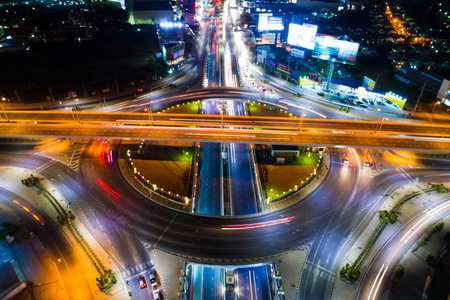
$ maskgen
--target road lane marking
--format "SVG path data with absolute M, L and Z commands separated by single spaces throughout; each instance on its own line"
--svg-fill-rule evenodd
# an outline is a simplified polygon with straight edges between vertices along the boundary
M 164 235 L 174 221 L 178 214 L 176 214 L 171 221 L 164 231 L 160 236 L 154 246 L 156 249 L 157 245 Z

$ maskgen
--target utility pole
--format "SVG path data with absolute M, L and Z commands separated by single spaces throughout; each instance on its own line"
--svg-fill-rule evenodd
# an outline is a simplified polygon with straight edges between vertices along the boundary
M 149 121 L 151 121 L 151 125 L 153 125 L 153 116 L 151 104 L 153 102 L 152 100 L 148 106 Z
M 420 101 L 421 98 L 427 82 L 426 80 L 425 82 L 422 89 L 417 101 L 414 109 L 413 112 L 416 112 L 416 110 Z
M 21 100 L 18 93 L 16 89 L 14 90 L 19 102 L 20 104 L 21 102 Z
M 49 86 L 48 89 L 50 93 L 52 101 L 54 102 L 54 98 L 51 90 Z
M 84 83 L 82 84 L 84 91 L 86 99 L 87 97 L 87 93 Z
M 286 83 L 288 81 L 289 73 L 289 69 L 291 57 L 288 57 L 288 63 L 287 68 L 286 72 L 287 70 L 286 77 Z

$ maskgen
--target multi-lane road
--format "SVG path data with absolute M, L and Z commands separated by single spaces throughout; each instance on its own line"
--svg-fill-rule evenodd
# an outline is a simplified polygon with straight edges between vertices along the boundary
M 371 179 L 367 169 L 361 169 L 358 152 L 354 156 L 345 146 L 384 149 L 421 149 L 433 151 L 450 151 L 450 128 L 446 123 L 424 124 L 318 119 L 273 118 L 221 115 L 173 115 L 140 113 L 40 112 L 6 111 L 1 114 L 0 135 L 20 137 L 71 137 L 86 138 L 174 140 L 203 141 L 211 146 L 202 149 L 205 158 L 211 152 L 211 160 L 220 160 L 218 145 L 211 142 L 315 145 L 320 146 L 341 146 L 330 150 L 331 164 L 327 175 L 315 191 L 300 201 L 281 210 L 232 218 L 219 216 L 190 214 L 171 210 L 148 199 L 129 186 L 115 164 L 102 164 L 98 158 L 100 151 L 98 143 L 88 142 L 82 154 L 78 174 L 58 162 L 51 164 L 39 173 L 55 181 L 55 185 L 66 200 L 72 202 L 76 213 L 118 265 L 120 274 L 131 283 L 130 288 L 137 299 L 150 299 L 149 290 L 139 290 L 136 277 L 142 274 L 148 280 L 147 273 L 152 267 L 147 250 L 155 248 L 189 256 L 194 259 L 211 258 L 220 263 L 264 257 L 272 257 L 307 244 L 310 251 L 302 277 L 299 298 L 304 299 L 326 299 L 330 297 L 332 285 L 340 263 L 355 237 L 381 205 L 381 196 L 410 181 L 393 169 Z M 212 88 L 188 93 L 184 95 L 162 98 L 154 102 L 153 109 L 163 108 L 163 102 L 174 103 L 201 98 L 253 99 L 255 92 L 233 88 Z M 208 82 L 221 87 L 227 80 L 222 69 L 223 59 L 217 55 L 220 45 L 211 45 L 211 38 L 219 43 L 220 27 L 216 23 L 204 37 L 204 42 L 215 47 L 208 59 Z M 3 148 L 0 165 L 34 168 L 47 163 L 48 159 L 40 157 L 25 149 L 7 154 Z M 231 171 L 237 181 L 242 180 L 247 191 L 251 175 L 241 178 L 240 158 L 249 156 L 247 145 L 236 144 L 229 154 L 234 165 Z M 440 165 L 440 169 L 403 169 L 404 173 L 413 178 L 432 180 L 449 166 Z M 291 222 L 267 227 L 238 230 L 224 230 L 224 225 L 240 225 L 275 221 L 287 217 L 296 217 Z M 243 287 L 252 286 L 249 281 L 265 277 L 256 271 L 245 270 L 237 275 Z M 150 104 L 145 96 L 141 101 L 121 108 L 140 112 Z M 220 282 L 220 275 L 210 270 L 207 275 L 212 279 L 204 286 L 206 292 Z M 100 178 L 121 195 L 119 199 L 112 197 L 96 182 Z M 122 152 L 119 141 L 113 141 L 108 146 L 116 156 Z M 260 279 L 260 286 L 251 291 L 256 295 L 266 295 L 264 281 Z M 238 208 L 242 213 L 254 212 L 253 201 Z M 202 66 L 207 55 L 203 53 L 197 57 L 197 65 Z M 214 213 L 220 209 L 199 208 L 198 212 Z M 344 167 L 341 162 L 344 156 L 350 158 L 350 164 Z M 217 170 L 213 169 L 205 178 L 217 177 Z M 16 196 L 4 192 L 4 201 Z M 216 186 L 213 192 L 204 192 L 205 195 L 218 194 Z M 240 196 L 242 188 L 237 187 L 235 198 Z M 197 80 L 202 72 L 198 70 L 193 74 Z M 251 290 L 243 289 L 241 295 L 247 295 Z M 81 285 L 86 286 L 85 278 L 80 278 Z M 92 297 L 88 293 L 85 299 Z

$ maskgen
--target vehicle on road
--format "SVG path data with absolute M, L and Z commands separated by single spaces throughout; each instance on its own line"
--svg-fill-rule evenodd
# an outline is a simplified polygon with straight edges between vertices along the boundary
M 369 107 L 367 105 L 363 104 L 362 103 L 361 107 L 367 109 Z
M 153 291 L 153 299 L 155 300 L 159 300 L 160 298 L 160 293 L 158 289 L 157 289 Z
M 348 165 L 349 163 L 348 159 L 347 158 L 343 158 L 342 161 L 342 162 L 344 165 Z
M 151 285 L 155 288 L 156 287 L 158 283 L 157 282 L 156 275 L 155 271 L 152 271 L 148 273 Z
M 143 289 L 147 287 L 147 284 L 144 277 L 143 276 L 139 276 L 138 278 L 139 286 L 140 289 Z
M 370 165 L 370 163 L 368 159 L 366 157 L 363 164 L 365 168 L 366 167 L 369 167 Z
M 353 106 L 356 106 L 356 103 L 352 101 L 350 101 L 349 104 Z
M 348 103 L 348 100 L 344 99 L 341 99 L 340 102 L 343 103 Z

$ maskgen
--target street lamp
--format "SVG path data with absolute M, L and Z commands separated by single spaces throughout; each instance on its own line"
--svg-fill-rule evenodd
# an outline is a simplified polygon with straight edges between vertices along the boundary
M 390 120 L 385 116 L 383 116 L 381 121 L 380 126 L 378 130 L 379 131 L 381 131 L 382 125 L 384 120 Z
M 435 104 L 431 113 L 434 113 L 434 111 L 437 105 L 442 103 L 439 101 L 438 100 Z
M 300 132 L 302 132 L 302 128 L 303 118 L 307 115 L 305 114 L 301 114 L 300 125 Z
M 153 115 L 152 110 L 151 103 L 153 103 L 153 99 L 148 106 L 149 121 L 151 121 L 151 125 L 153 125 Z

